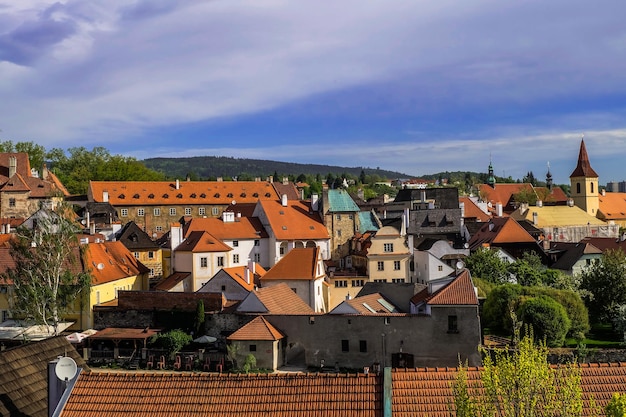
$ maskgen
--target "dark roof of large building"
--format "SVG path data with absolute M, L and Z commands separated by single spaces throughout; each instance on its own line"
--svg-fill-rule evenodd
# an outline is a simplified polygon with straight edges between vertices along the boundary
M 140 228 L 134 221 L 130 221 L 123 226 L 115 235 L 117 240 L 123 243 L 130 251 L 141 250 L 156 250 L 160 248 L 150 237 L 147 233 Z
M 118 304 L 117 308 L 123 310 L 174 310 L 191 312 L 195 311 L 199 300 L 203 300 L 205 311 L 221 311 L 225 302 L 221 293 L 194 293 L 174 292 L 152 291 L 119 291 L 118 296 Z

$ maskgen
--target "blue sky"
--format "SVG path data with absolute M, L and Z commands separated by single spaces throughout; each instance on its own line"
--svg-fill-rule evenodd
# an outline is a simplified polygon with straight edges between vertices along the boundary
M 508 2 L 500 0 L 438 1 L 343 0 L 332 2 L 301 0 L 180 0 L 0 1 L 0 140 L 31 141 L 50 147 L 104 146 L 112 152 L 136 157 L 217 155 L 332 165 L 378 167 L 417 176 L 448 170 L 485 171 L 491 158 L 497 175 L 520 178 L 530 171 L 544 179 L 548 164 L 557 183 L 565 183 L 574 168 L 582 133 L 600 182 L 626 180 L 626 64 L 626 3 L 618 1 L 538 1 Z

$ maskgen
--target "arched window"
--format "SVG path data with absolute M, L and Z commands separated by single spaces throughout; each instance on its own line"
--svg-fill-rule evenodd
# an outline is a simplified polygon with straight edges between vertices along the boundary
M 591 193 L 594 193 L 594 184 L 592 181 L 590 184 L 590 189 Z
M 576 190 L 577 194 L 580 194 L 581 192 L 581 187 L 580 183 L 577 183 L 576 186 Z

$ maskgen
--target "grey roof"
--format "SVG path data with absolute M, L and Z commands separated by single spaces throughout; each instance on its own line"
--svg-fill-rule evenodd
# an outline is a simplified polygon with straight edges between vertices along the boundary
M 550 248 L 551 252 L 560 252 L 562 253 L 554 264 L 551 265 L 551 268 L 567 271 L 571 270 L 576 263 L 585 255 L 596 255 L 597 259 L 602 255 L 602 251 L 591 244 L 587 243 L 583 243 L 553 242 Z
M 434 200 L 436 208 L 451 209 L 459 208 L 458 191 L 457 187 L 446 187 L 444 188 L 409 189 L 403 189 L 398 192 L 394 201 L 395 203 L 420 201 L 425 196 L 426 200 Z
M 159 245 L 150 239 L 149 235 L 137 226 L 135 222 L 132 221 L 125 224 L 123 228 L 116 233 L 116 239 L 121 242 L 130 250 L 138 250 L 142 249 L 147 250 L 155 250 L 159 249 Z
M 359 206 L 356 204 L 347 191 L 342 189 L 328 189 L 328 211 L 333 213 L 344 212 L 359 212 L 360 210 Z

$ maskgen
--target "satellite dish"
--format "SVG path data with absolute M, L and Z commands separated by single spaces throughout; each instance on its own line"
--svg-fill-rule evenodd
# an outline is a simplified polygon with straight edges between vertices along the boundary
M 461 261 L 460 260 L 456 262 L 456 269 L 459 270 L 463 269 L 465 266 L 465 264 Z
M 75 361 L 70 357 L 61 357 L 58 361 L 55 366 L 55 373 L 58 378 L 63 381 L 69 380 L 73 379 L 76 374 L 77 370 L 77 365 Z
M 102 263 L 98 263 L 97 265 L 97 269 L 100 270 L 104 269 L 104 264 Z
M 232 200 L 231 204 L 234 205 L 236 205 L 236 200 Z

